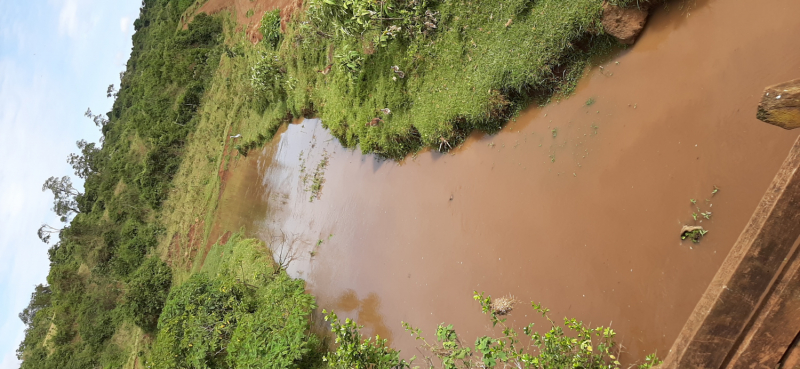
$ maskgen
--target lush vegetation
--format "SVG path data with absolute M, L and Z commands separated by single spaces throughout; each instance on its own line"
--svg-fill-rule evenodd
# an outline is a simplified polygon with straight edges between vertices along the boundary
M 418 341 L 422 358 L 413 357 L 408 361 L 401 359 L 398 351 L 386 346 L 386 340 L 363 338 L 356 323 L 349 319 L 342 322 L 334 312 L 328 313 L 324 319 L 330 322 L 338 347 L 324 357 L 330 367 L 339 369 L 354 368 L 411 368 L 416 360 L 422 361 L 424 366 L 431 368 L 439 367 L 445 369 L 488 368 L 525 368 L 534 369 L 573 368 L 596 369 L 619 369 L 622 365 L 618 359 L 620 348 L 614 341 L 615 332 L 609 328 L 600 326 L 592 328 L 575 319 L 564 318 L 563 327 L 551 320 L 548 314 L 550 310 L 536 303 L 530 304 L 549 324 L 548 332 L 540 333 L 534 329 L 534 322 L 523 327 L 524 342 L 516 330 L 504 323 L 518 301 L 511 296 L 494 299 L 476 291 L 473 298 L 480 303 L 483 313 L 489 316 L 493 327 L 498 327 L 502 334 L 497 337 L 487 336 L 477 337 L 473 346 L 466 345 L 458 335 L 453 326 L 442 323 L 436 328 L 435 341 L 429 342 L 424 336 L 422 330 L 403 322 L 403 327 Z M 662 362 L 654 354 L 648 356 L 638 369 L 648 369 Z
M 433 0 L 373 2 L 364 0 L 308 0 L 308 11 L 296 15 L 281 39 L 272 38 L 264 44 L 261 58 L 253 69 L 252 80 L 267 122 L 277 123 L 288 114 L 296 116 L 315 114 L 345 146 L 397 159 L 424 147 L 445 150 L 452 148 L 474 129 L 493 132 L 531 101 L 545 102 L 554 95 L 568 93 L 582 74 L 592 56 L 605 52 L 613 45 L 612 39 L 603 34 L 601 24 L 602 0 L 489 1 L 461 0 L 442 2 Z M 272 123 L 266 123 L 262 135 L 268 138 Z M 254 134 L 247 139 L 259 141 Z
M 519 332 L 505 324 L 507 315 L 512 311 L 517 301 L 511 296 L 494 299 L 476 291 L 473 298 L 480 303 L 483 313 L 489 315 L 492 325 L 501 327 L 502 335 L 498 337 L 483 336 L 477 338 L 473 347 L 464 345 L 452 325 L 439 324 L 436 333 L 436 342 L 430 344 L 422 335 L 421 330 L 413 327 L 407 323 L 402 323 L 406 330 L 421 343 L 420 347 L 430 354 L 423 357 L 430 366 L 437 359 L 445 369 L 492 367 L 533 368 L 537 369 L 560 368 L 610 369 L 617 369 L 622 366 L 618 358 L 620 348 L 614 341 L 615 333 L 612 329 L 600 326 L 592 328 L 575 319 L 564 318 L 562 327 L 549 318 L 549 310 L 538 303 L 532 303 L 532 308 L 550 323 L 549 330 L 543 334 L 534 329 L 534 322 L 523 327 L 523 334 L 528 343 L 522 343 Z M 649 355 L 639 369 L 647 369 L 662 362 L 654 355 Z
M 78 152 L 66 158 L 85 187 L 76 189 L 70 177 L 51 177 L 42 187 L 54 195 L 53 209 L 64 224 L 42 226 L 38 236 L 49 245 L 51 268 L 46 285 L 36 286 L 29 305 L 19 316 L 28 328 L 17 352 L 24 368 L 130 368 L 137 364 L 160 368 L 296 367 L 391 368 L 411 366 L 383 340 L 362 337 L 355 322 L 329 314 L 334 344 L 310 332 L 309 316 L 316 305 L 301 281 L 289 278 L 263 243 L 235 235 L 226 243 L 201 251 L 208 241 L 222 184 L 219 176 L 237 152 L 245 155 L 273 137 L 281 125 L 295 117 L 317 115 L 344 145 L 396 159 L 427 146 L 446 151 L 459 143 L 473 128 L 493 132 L 530 101 L 541 102 L 570 91 L 592 56 L 603 53 L 613 44 L 600 27 L 601 0 L 486 0 L 422 1 L 306 0 L 306 10 L 282 25 L 279 11 L 265 13 L 259 31 L 265 40 L 253 47 L 226 15 L 195 14 L 199 0 L 144 0 L 135 27 L 132 52 L 119 87 L 109 86 L 108 96 L 116 100 L 107 114 L 85 113 L 104 135 L 100 143 L 77 142 Z M 516 333 L 498 339 L 483 337 L 473 348 L 462 346 L 450 325 L 437 329 L 438 346 L 426 347 L 444 367 L 520 365 L 537 368 L 549 363 L 580 363 L 586 367 L 614 367 L 612 332 L 585 328 L 579 322 L 567 321 L 572 336 L 555 326 L 548 334 L 536 336 L 526 328 L 525 335 L 542 339 L 538 353 L 514 350 Z M 322 164 L 306 178 L 313 197 L 321 184 Z M 235 132 L 242 133 L 239 142 L 227 139 Z M 543 351 L 560 361 L 545 362 Z M 184 235 L 201 242 L 186 244 Z M 491 300 L 479 298 L 485 310 Z M 422 332 L 407 326 L 418 338 Z M 493 323 L 503 323 L 493 312 Z
M 315 307 L 314 298 L 305 293 L 304 281 L 290 279 L 283 270 L 275 265 L 268 251 L 258 249 L 263 245 L 257 240 L 243 240 L 236 236 L 225 245 L 217 245 L 212 251 L 213 255 L 222 254 L 204 265 L 205 272 L 196 273 L 187 281 L 171 291 L 158 323 L 158 333 L 151 357 L 147 362 L 154 368 L 278 368 L 313 367 L 321 364 L 321 342 L 310 330 L 308 316 Z

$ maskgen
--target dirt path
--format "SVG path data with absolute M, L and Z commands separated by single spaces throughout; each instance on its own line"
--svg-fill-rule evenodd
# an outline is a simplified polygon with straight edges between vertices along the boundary
M 238 23 L 246 30 L 248 38 L 251 42 L 256 43 L 260 41 L 263 37 L 258 30 L 259 25 L 264 13 L 276 9 L 281 9 L 282 16 L 286 16 L 302 3 L 302 0 L 209 0 L 199 8 L 198 13 L 202 12 L 213 14 L 225 10 L 231 10 L 235 16 Z
M 596 325 L 611 325 L 628 351 L 627 361 L 640 359 L 652 351 L 666 352 L 752 213 L 797 135 L 757 121 L 754 113 L 764 86 L 800 76 L 800 52 L 794 35 L 800 33 L 800 3 L 792 0 L 775 0 L 768 5 L 710 0 L 658 11 L 635 47 L 591 71 L 569 100 L 525 112 L 496 136 L 474 135 L 453 155 L 424 152 L 400 165 L 341 148 L 315 119 L 291 126 L 260 155 L 254 152 L 246 159 L 253 162 L 232 174 L 231 180 L 243 183 L 238 196 L 227 197 L 219 207 L 237 215 L 230 228 L 245 226 L 249 234 L 267 238 L 278 229 L 297 238 L 299 260 L 290 267 L 292 273 L 307 280 L 321 307 L 343 311 L 411 356 L 414 342 L 401 330 L 400 321 L 410 322 L 431 334 L 439 322 L 452 323 L 469 343 L 490 329 L 472 297 L 473 289 L 497 296 L 513 293 L 520 301 L 538 301 L 552 309 L 553 318 L 574 317 Z M 320 199 L 310 202 L 301 180 L 301 159 L 311 153 L 305 166 L 313 169 L 325 149 L 331 155 Z M 694 224 L 692 198 L 714 217 L 701 223 L 710 232 L 699 245 L 678 239 L 681 224 Z M 510 317 L 515 325 L 530 322 L 533 311 L 521 307 Z M 712 197 L 714 185 L 722 189 Z

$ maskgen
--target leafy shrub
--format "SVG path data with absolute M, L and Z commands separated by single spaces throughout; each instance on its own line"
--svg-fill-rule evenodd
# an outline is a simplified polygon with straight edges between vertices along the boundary
M 291 368 L 315 363 L 321 341 L 309 331 L 308 316 L 315 307 L 314 298 L 306 292 L 303 280 L 292 280 L 283 270 L 276 273 L 269 255 L 256 248 L 263 245 L 254 239 L 242 240 L 236 235 L 223 246 L 216 245 L 202 269 L 215 273 L 212 278 L 205 272 L 196 273 L 186 282 L 171 292 L 158 323 L 158 335 L 149 362 L 156 368 Z M 212 256 L 224 254 L 222 258 Z
M 528 337 L 530 344 L 522 344 L 517 331 L 505 325 L 505 315 L 510 313 L 516 300 L 512 297 L 500 298 L 493 301 L 490 296 L 486 297 L 482 293 L 474 292 L 474 299 L 480 303 L 484 314 L 488 314 L 494 327 L 499 324 L 502 329 L 502 336 L 498 338 L 486 336 L 477 338 L 473 347 L 465 346 L 452 325 L 439 324 L 436 333 L 436 342 L 430 343 L 423 337 L 422 331 L 403 321 L 402 326 L 420 343 L 421 352 L 427 352 L 424 357 L 426 364 L 433 368 L 435 359 L 439 361 L 443 369 L 511 367 L 537 369 L 566 368 L 599 369 L 617 369 L 622 366 L 617 357 L 620 351 L 614 341 L 615 332 L 609 328 L 601 327 L 591 328 L 574 319 L 564 319 L 565 330 L 549 318 L 547 309 L 538 304 L 531 304 L 550 324 L 550 330 L 543 334 L 534 331 L 532 323 L 523 328 L 524 335 Z M 331 368 L 339 369 L 362 368 L 409 368 L 416 357 L 407 362 L 399 358 L 399 352 L 386 346 L 386 339 L 363 339 L 359 331 L 361 327 L 348 318 L 343 324 L 335 314 L 324 311 L 326 321 L 331 321 L 332 333 L 336 336 L 337 350 L 326 355 L 325 359 Z M 662 363 L 654 354 L 647 356 L 644 364 L 639 365 L 639 369 L 647 369 Z
M 409 368 L 411 364 L 399 358 L 399 352 L 386 345 L 387 340 L 377 337 L 373 342 L 372 338 L 363 339 L 359 331 L 361 327 L 347 317 L 343 324 L 335 313 L 324 311 L 326 321 L 330 321 L 332 332 L 335 336 L 336 350 L 326 355 L 324 360 L 328 363 L 329 367 L 335 369 L 363 369 L 372 368 L 376 369 Z
M 80 308 L 79 316 L 77 321 L 78 325 L 78 331 L 82 341 L 95 351 L 99 351 L 102 346 L 116 331 L 116 322 L 113 310 L 115 306 L 112 300 L 110 303 L 107 299 L 99 298 L 94 296 L 86 298 Z
M 120 278 L 125 279 L 141 265 L 148 250 L 154 247 L 157 243 L 156 234 L 156 227 L 150 226 L 143 226 L 143 230 L 139 230 L 133 235 L 122 235 L 123 240 L 114 255 L 110 262 L 112 272 Z
M 127 307 L 134 323 L 146 331 L 152 331 L 156 328 L 156 324 L 164 306 L 172 281 L 172 272 L 168 265 L 156 257 L 151 257 L 143 263 L 139 269 L 134 273 L 131 280 L 128 285 L 128 290 L 126 295 Z
M 203 84 L 198 82 L 196 82 L 191 84 L 181 96 L 177 99 L 177 116 L 174 123 L 181 125 L 186 125 L 194 116 L 200 105 L 202 96 L 205 88 Z
M 253 314 L 245 314 L 239 319 L 228 349 L 228 361 L 231 367 L 262 368 L 287 368 L 296 367 L 298 362 L 307 361 L 307 356 L 312 356 L 319 344 L 319 339 L 308 331 L 308 316 L 314 307 L 314 297 L 304 292 L 304 282 L 300 280 L 292 280 L 282 272 L 269 287 L 259 290 L 259 308 Z
M 218 36 L 222 34 L 222 22 L 219 18 L 210 16 L 205 13 L 199 13 L 188 26 L 186 30 L 181 30 L 176 38 L 176 43 L 182 47 L 208 47 L 214 45 Z
M 349 48 L 350 47 L 345 47 L 342 53 L 336 55 L 335 57 L 338 62 L 342 68 L 350 73 L 354 78 L 361 72 L 364 61 L 363 56 L 356 51 Z
M 211 278 L 202 273 L 193 275 L 188 281 L 171 292 L 158 323 L 159 330 L 156 343 L 153 349 L 153 364 L 155 368 L 172 368 L 187 367 L 192 368 L 225 367 L 225 356 L 227 345 L 234 331 L 239 315 L 255 309 L 255 302 L 250 292 L 242 285 Z
M 272 51 L 263 51 L 259 59 L 251 69 L 251 84 L 258 98 L 273 102 L 282 98 L 283 92 L 284 74 L 278 56 Z
M 260 27 L 259 29 L 264 38 L 264 42 L 268 45 L 275 47 L 280 41 L 282 37 L 280 30 L 280 11 L 277 9 L 265 13 L 261 21 Z
M 422 335 L 422 331 L 413 327 L 407 323 L 402 323 L 405 329 L 422 342 L 421 347 L 441 361 L 443 367 L 449 369 L 479 367 L 490 368 L 499 365 L 506 367 L 545 369 L 552 368 L 617 369 L 622 366 L 617 357 L 620 351 L 614 341 L 615 332 L 611 328 L 601 327 L 591 328 L 576 320 L 565 318 L 563 328 L 548 317 L 549 310 L 534 302 L 531 307 L 550 323 L 550 330 L 543 334 L 533 331 L 533 322 L 523 328 L 523 332 L 530 340 L 530 345 L 522 345 L 517 331 L 505 325 L 506 318 L 501 317 L 512 311 L 515 300 L 509 297 L 505 299 L 504 309 L 497 309 L 497 301 L 504 298 L 493 301 L 490 296 L 485 297 L 482 293 L 474 292 L 474 299 L 480 303 L 483 313 L 489 315 L 493 326 L 500 325 L 503 335 L 498 338 L 486 336 L 477 338 L 473 348 L 464 346 L 451 325 L 446 326 L 442 324 L 437 328 L 436 343 L 430 344 Z M 661 363 L 655 355 L 650 355 L 639 368 L 645 369 Z M 425 356 L 429 363 L 432 357 Z

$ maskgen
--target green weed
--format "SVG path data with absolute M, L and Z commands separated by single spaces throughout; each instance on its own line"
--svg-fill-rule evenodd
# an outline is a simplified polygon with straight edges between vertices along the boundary
M 473 298 L 480 303 L 483 313 L 488 315 L 493 326 L 500 326 L 502 333 L 499 337 L 485 336 L 478 337 L 473 345 L 465 345 L 456 332 L 453 325 L 440 324 L 435 331 L 435 342 L 429 342 L 423 335 L 423 331 L 403 321 L 402 326 L 417 341 L 425 363 L 430 366 L 435 360 L 448 369 L 506 367 L 529 368 L 565 368 L 614 369 L 622 367 L 618 357 L 620 349 L 614 340 L 616 332 L 608 327 L 590 327 L 575 319 L 564 318 L 563 327 L 549 318 L 549 310 L 540 304 L 532 303 L 533 309 L 550 323 L 549 330 L 543 334 L 533 330 L 533 323 L 524 326 L 521 334 L 505 324 L 509 313 L 513 310 L 516 299 L 509 297 L 494 299 L 476 291 Z M 326 360 L 332 368 L 410 368 L 415 360 L 416 356 L 407 361 L 400 359 L 398 352 L 386 346 L 386 340 L 363 338 L 359 331 L 361 327 L 348 318 L 343 324 L 333 312 L 324 311 L 339 344 L 337 350 L 327 355 Z M 649 368 L 661 362 L 656 355 L 651 353 L 639 368 Z
M 311 193 L 309 200 L 312 203 L 315 199 L 319 199 L 323 184 L 325 180 L 324 178 L 325 170 L 329 163 L 329 159 L 330 155 L 325 150 L 322 157 L 313 174 L 307 174 L 303 176 L 303 183 L 307 185 L 310 180 L 310 184 L 306 187 L 306 191 Z
M 265 13 L 261 21 L 259 30 L 263 36 L 265 44 L 266 44 L 274 48 L 282 38 L 283 36 L 280 30 L 280 11 L 277 9 Z
M 688 239 L 692 241 L 694 243 L 699 243 L 702 237 L 706 235 L 708 231 L 704 229 L 694 229 L 696 230 L 687 231 L 681 234 L 681 239 L 684 240 Z

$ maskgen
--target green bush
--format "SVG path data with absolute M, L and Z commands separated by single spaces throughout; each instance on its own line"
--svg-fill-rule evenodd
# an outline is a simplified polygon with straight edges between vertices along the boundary
M 399 352 L 386 345 L 387 340 L 377 337 L 374 341 L 370 338 L 364 339 L 360 333 L 360 327 L 355 322 L 348 318 L 342 323 L 334 312 L 329 313 L 323 310 L 325 320 L 331 322 L 331 329 L 336 338 L 335 342 L 337 346 L 336 350 L 327 354 L 324 359 L 332 369 L 393 369 L 410 368 L 410 363 L 399 358 Z
M 534 310 L 550 323 L 549 331 L 543 334 L 533 330 L 533 322 L 523 328 L 523 333 L 529 343 L 522 343 L 519 333 L 514 329 L 505 325 L 506 317 L 513 309 L 516 299 L 510 296 L 494 299 L 476 291 L 473 298 L 480 303 L 483 313 L 489 315 L 493 326 L 500 325 L 503 335 L 497 338 L 488 336 L 478 337 L 473 347 L 463 345 L 452 325 L 439 324 L 435 343 L 429 343 L 422 335 L 422 331 L 404 322 L 403 326 L 417 340 L 421 341 L 421 348 L 430 354 L 424 356 L 429 363 L 434 357 L 441 362 L 443 368 L 450 369 L 479 367 L 492 368 L 497 366 L 538 369 L 561 368 L 605 369 L 620 369 L 621 363 L 617 360 L 621 349 L 614 341 L 615 333 L 612 329 L 600 326 L 592 328 L 575 319 L 564 318 L 563 327 L 549 318 L 549 310 L 536 303 L 531 304 Z M 639 368 L 646 369 L 660 363 L 659 359 L 651 354 Z
M 304 282 L 300 280 L 292 280 L 282 272 L 268 287 L 259 290 L 259 307 L 254 313 L 244 315 L 239 319 L 228 349 L 228 361 L 231 368 L 292 368 L 305 361 L 315 361 L 308 358 L 318 349 L 319 339 L 308 332 L 309 326 L 308 317 L 314 307 L 314 297 L 304 292 Z
M 188 26 L 186 31 L 183 30 L 179 32 L 175 42 L 182 47 L 206 47 L 213 46 L 222 32 L 222 22 L 220 18 L 210 16 L 205 13 L 199 13 Z
M 259 29 L 264 38 L 264 42 L 271 47 L 275 47 L 280 41 L 282 37 L 280 30 L 280 13 L 279 9 L 264 13 Z
M 502 329 L 502 335 L 496 338 L 488 336 L 478 337 L 473 347 L 464 345 L 452 325 L 440 324 L 436 330 L 436 342 L 430 343 L 423 337 L 421 330 L 403 322 L 403 326 L 418 342 L 426 364 L 433 368 L 437 361 L 445 369 L 488 368 L 565 369 L 570 368 L 593 369 L 618 369 L 622 366 L 618 359 L 620 349 L 614 342 L 615 331 L 605 327 L 591 328 L 574 319 L 564 319 L 564 328 L 549 318 L 547 309 L 538 304 L 532 304 L 534 310 L 550 323 L 550 330 L 543 334 L 533 331 L 533 322 L 523 328 L 523 332 L 527 339 L 523 344 L 517 331 L 505 325 L 506 317 L 513 309 L 516 299 L 510 296 L 492 300 L 491 296 L 485 297 L 482 293 L 474 292 L 474 299 L 480 303 L 484 314 L 489 315 L 493 326 L 499 325 Z M 409 368 L 416 357 L 407 362 L 399 358 L 399 352 L 386 346 L 386 339 L 363 339 L 359 331 L 361 327 L 348 318 L 343 324 L 335 313 L 323 311 L 326 321 L 331 321 L 331 328 L 338 344 L 336 350 L 327 354 L 325 358 L 331 368 L 339 369 L 366 368 L 386 369 L 393 368 Z M 652 353 L 638 369 L 648 369 L 662 362 Z
M 172 272 L 168 265 L 156 257 L 151 257 L 143 263 L 139 269 L 134 273 L 128 285 L 128 290 L 125 296 L 128 311 L 134 323 L 146 331 L 154 331 L 168 295 L 172 281 Z
M 227 345 L 232 335 L 239 316 L 255 309 L 255 302 L 253 296 L 244 286 L 211 278 L 202 273 L 193 275 L 188 281 L 171 292 L 158 323 L 158 335 L 153 350 L 152 364 L 154 368 L 219 368 L 226 367 L 225 357 Z
M 285 96 L 284 89 L 285 80 L 280 62 L 274 51 L 267 50 L 262 52 L 259 59 L 252 68 L 251 77 L 251 85 L 256 93 L 256 98 L 271 102 L 277 102 Z
M 77 328 L 82 342 L 86 344 L 93 352 L 97 352 L 102 351 L 103 346 L 108 339 L 115 333 L 120 317 L 116 309 L 116 303 L 121 291 L 113 284 L 100 283 L 94 286 L 85 293 L 80 304 L 78 306 Z
M 309 315 L 315 307 L 314 297 L 306 293 L 304 281 L 291 279 L 284 271 L 275 269 L 268 253 L 261 251 L 262 243 L 251 239 L 242 239 L 235 234 L 226 245 L 218 245 L 210 252 L 202 271 L 191 276 L 188 281 L 172 290 L 158 323 L 158 333 L 149 362 L 156 368 L 290 368 L 314 366 L 320 362 L 320 340 L 309 331 Z

